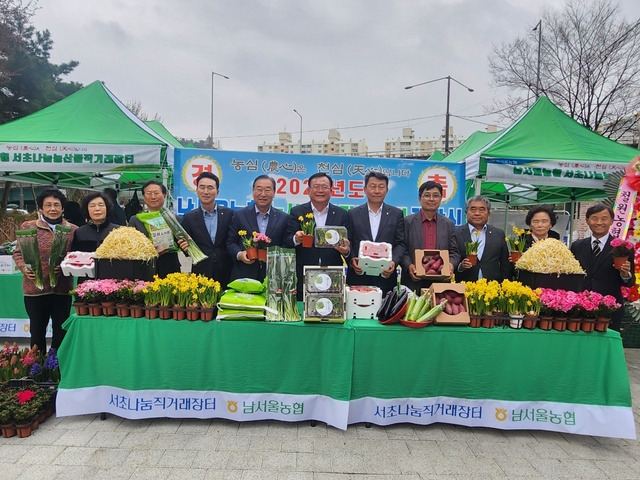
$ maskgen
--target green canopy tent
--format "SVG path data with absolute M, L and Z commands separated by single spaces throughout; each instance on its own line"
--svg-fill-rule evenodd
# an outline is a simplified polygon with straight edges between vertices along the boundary
M 96 81 L 60 101 L 28 116 L 0 126 L 0 180 L 56 185 L 61 187 L 88 188 L 114 186 L 120 189 L 137 188 L 149 179 L 166 180 L 173 165 L 173 155 L 174 145 L 143 122 L 130 111 L 100 81 Z
M 604 199 L 603 183 L 609 174 L 623 170 L 632 159 L 640 154 L 639 150 L 618 143 L 589 130 L 558 109 L 547 97 L 540 97 L 535 104 L 508 128 L 496 133 L 477 132 L 444 160 L 444 162 L 465 162 L 468 194 L 483 194 L 492 200 L 514 205 L 525 205 L 539 203 L 554 203 Z

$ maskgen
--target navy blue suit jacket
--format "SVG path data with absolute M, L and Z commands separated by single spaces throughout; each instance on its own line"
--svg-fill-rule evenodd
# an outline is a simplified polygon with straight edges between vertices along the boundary
M 326 266 L 338 266 L 343 265 L 343 259 L 341 254 L 333 248 L 315 248 L 317 247 L 305 248 L 299 245 L 296 247 L 297 295 L 299 300 L 302 300 L 303 274 L 303 266 L 315 266 L 319 265 Z M 294 247 L 293 237 L 297 231 L 301 230 L 299 216 L 304 216 L 309 213 L 312 213 L 311 201 L 292 208 L 289 216 L 287 230 L 284 241 L 284 245 L 290 248 Z M 349 217 L 347 211 L 330 203 L 325 226 L 345 226 L 348 233 L 351 228 Z
M 182 221 L 182 226 L 196 243 L 202 251 L 208 258 L 200 262 L 192 267 L 192 272 L 206 276 L 220 282 L 222 289 L 226 288 L 228 282 L 232 264 L 226 248 L 228 234 L 230 225 L 234 214 L 233 210 L 223 206 L 217 205 L 218 213 L 218 217 L 217 230 L 214 245 L 206 228 L 202 208 L 199 206 L 184 215 Z
M 264 263 L 256 261 L 250 265 L 237 260 L 237 254 L 245 249 L 238 233 L 239 230 L 246 230 L 250 236 L 254 231 L 259 232 L 256 213 L 254 204 L 235 211 L 230 227 L 227 242 L 227 251 L 233 263 L 231 274 L 231 280 L 242 278 L 252 278 L 262 281 L 265 277 L 266 272 Z M 265 234 L 272 240 L 270 246 L 282 246 L 288 223 L 288 215 L 272 206 L 269 213 L 268 224 Z
M 382 204 L 382 209 L 379 228 L 375 240 L 372 236 L 368 208 L 368 204 L 363 204 L 348 211 L 351 227 L 349 237 L 351 245 L 350 258 L 358 257 L 360 244 L 363 241 L 385 242 L 392 245 L 392 259 L 396 265 L 400 265 L 405 252 L 404 223 L 404 215 L 401 209 L 386 204 Z M 396 285 L 397 281 L 395 273 L 386 279 L 380 276 L 358 275 L 354 273 L 353 269 L 349 268 L 346 281 L 350 285 L 368 285 L 380 287 L 385 293 Z

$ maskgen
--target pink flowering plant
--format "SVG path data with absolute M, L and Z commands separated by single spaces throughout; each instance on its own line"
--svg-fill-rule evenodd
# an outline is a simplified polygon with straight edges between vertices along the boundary
M 613 247 L 612 252 L 613 257 L 628 257 L 634 250 L 634 245 L 630 242 L 626 240 L 618 238 L 616 238 L 611 241 L 611 246 Z
M 271 240 L 267 235 L 260 233 L 254 231 L 253 234 L 252 242 L 254 246 L 260 249 L 265 249 L 271 244 Z
M 120 289 L 120 281 L 113 279 L 102 279 L 98 280 L 89 280 L 79 284 L 73 292 L 78 300 L 88 303 L 96 303 L 112 301 L 116 301 L 118 298 L 118 292 Z
M 586 290 L 579 293 L 560 289 L 556 290 L 544 288 L 540 289 L 540 299 L 542 303 L 541 314 L 549 316 L 564 316 L 573 317 L 596 318 L 602 317 L 609 318 L 620 306 L 612 295 L 602 295 L 596 292 Z

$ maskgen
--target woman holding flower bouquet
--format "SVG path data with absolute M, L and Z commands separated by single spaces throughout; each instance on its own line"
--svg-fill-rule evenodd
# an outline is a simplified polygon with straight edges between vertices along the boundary
M 596 204 L 586 210 L 586 220 L 591 232 L 590 236 L 573 242 L 571 246 L 571 251 L 587 274 L 582 288 L 606 295 L 612 295 L 619 304 L 623 304 L 622 287 L 629 287 L 635 285 L 634 268 L 634 256 L 633 245 L 625 252 L 627 259 L 617 270 L 614 266 L 615 250 L 625 248 L 627 242 L 612 238 L 609 232 L 614 220 L 614 213 L 611 208 L 603 204 Z M 620 308 L 611 318 L 610 328 L 619 331 L 624 310 Z
M 64 220 L 62 216 L 67 199 L 60 190 L 52 188 L 43 190 L 36 200 L 39 213 L 39 219 L 24 222 L 17 233 L 18 240 L 13 256 L 17 267 L 23 274 L 23 289 L 25 308 L 30 320 L 31 346 L 37 345 L 42 352 L 46 351 L 46 330 L 50 317 L 52 321 L 53 335 L 51 347 L 57 349 L 64 337 L 63 322 L 69 317 L 71 302 L 70 291 L 73 287 L 73 278 L 61 275 L 60 263 L 68 251 L 72 242 L 76 226 Z

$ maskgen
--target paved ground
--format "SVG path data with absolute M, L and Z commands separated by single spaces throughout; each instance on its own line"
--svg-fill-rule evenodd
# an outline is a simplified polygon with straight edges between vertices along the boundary
M 161 479 L 362 479 L 510 479 L 514 478 L 537 479 L 640 479 L 640 443 L 636 440 L 623 440 L 535 431 L 504 431 L 440 425 L 425 427 L 408 425 L 366 428 L 362 425 L 352 426 L 345 432 L 321 425 L 312 428 L 308 423 L 290 424 L 275 422 L 236 423 L 222 420 L 184 420 L 162 419 L 130 421 L 111 416 L 104 422 L 96 415 L 60 418 L 51 417 L 26 439 L 0 439 L 0 472 L 5 479 L 136 479 L 140 478 Z M 625 349 L 631 382 L 636 429 L 640 431 L 640 349 Z

